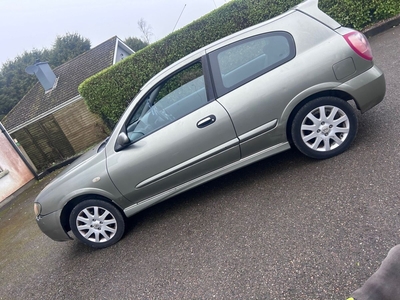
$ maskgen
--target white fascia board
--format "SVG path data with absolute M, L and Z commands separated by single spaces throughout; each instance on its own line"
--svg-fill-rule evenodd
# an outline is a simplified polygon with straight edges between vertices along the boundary
M 117 36 L 116 40 L 114 52 L 113 62 L 113 66 L 116 62 L 117 58 L 117 53 L 118 47 L 122 48 L 122 49 L 131 54 L 133 54 L 136 52 L 133 50 L 128 46 L 121 40 Z

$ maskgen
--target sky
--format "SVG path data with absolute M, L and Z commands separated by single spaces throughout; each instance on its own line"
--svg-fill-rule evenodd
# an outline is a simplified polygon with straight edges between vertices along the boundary
M 0 65 L 20 55 L 25 51 L 30 51 L 35 48 L 40 49 L 46 48 L 50 49 L 58 36 L 62 36 L 68 33 L 77 33 L 90 40 L 92 48 L 116 35 L 123 40 L 128 37 L 140 37 L 142 36 L 137 24 L 142 17 L 150 27 L 153 34 L 151 41 L 156 41 L 171 33 L 176 25 L 176 30 L 188 24 L 229 1 L 230 0 L 0 0 Z

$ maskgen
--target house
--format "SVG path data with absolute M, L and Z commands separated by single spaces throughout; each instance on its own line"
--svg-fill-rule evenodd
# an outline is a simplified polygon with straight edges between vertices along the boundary
M 1 123 L 0 124 L 0 197 L 0 203 L 2 201 L 34 179 L 35 170 L 32 169 L 27 161 L 23 157 L 21 152 L 15 144 Z
M 105 138 L 108 134 L 108 130 L 100 118 L 89 111 L 78 91 L 78 86 L 86 79 L 121 60 L 134 52 L 116 36 L 54 69 L 55 81 L 50 90 L 45 91 L 42 85 L 38 82 L 7 115 L 2 121 L 9 134 L 21 144 L 37 169 L 41 172 L 55 162 L 63 161 L 85 150 Z

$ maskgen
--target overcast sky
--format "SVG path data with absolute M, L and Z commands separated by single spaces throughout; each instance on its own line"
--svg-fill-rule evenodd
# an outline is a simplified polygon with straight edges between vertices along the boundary
M 12 59 L 26 51 L 30 51 L 34 48 L 38 49 L 51 48 L 57 36 L 62 36 L 68 33 L 77 33 L 90 40 L 93 47 L 116 35 L 123 40 L 131 36 L 140 38 L 142 34 L 138 28 L 137 22 L 142 18 L 152 27 L 153 36 L 151 41 L 155 41 L 171 33 L 177 22 L 177 29 L 184 26 L 228 2 L 228 0 L 0 0 L 0 64 Z

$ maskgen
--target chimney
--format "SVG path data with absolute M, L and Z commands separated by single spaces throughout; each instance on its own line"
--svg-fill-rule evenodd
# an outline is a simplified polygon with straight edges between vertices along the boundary
M 32 75 L 36 75 L 36 76 L 46 92 L 50 91 L 51 90 L 55 87 L 57 79 L 54 73 L 47 62 L 41 62 L 37 61 L 34 65 L 30 66 L 28 66 L 25 70 L 25 72 Z

